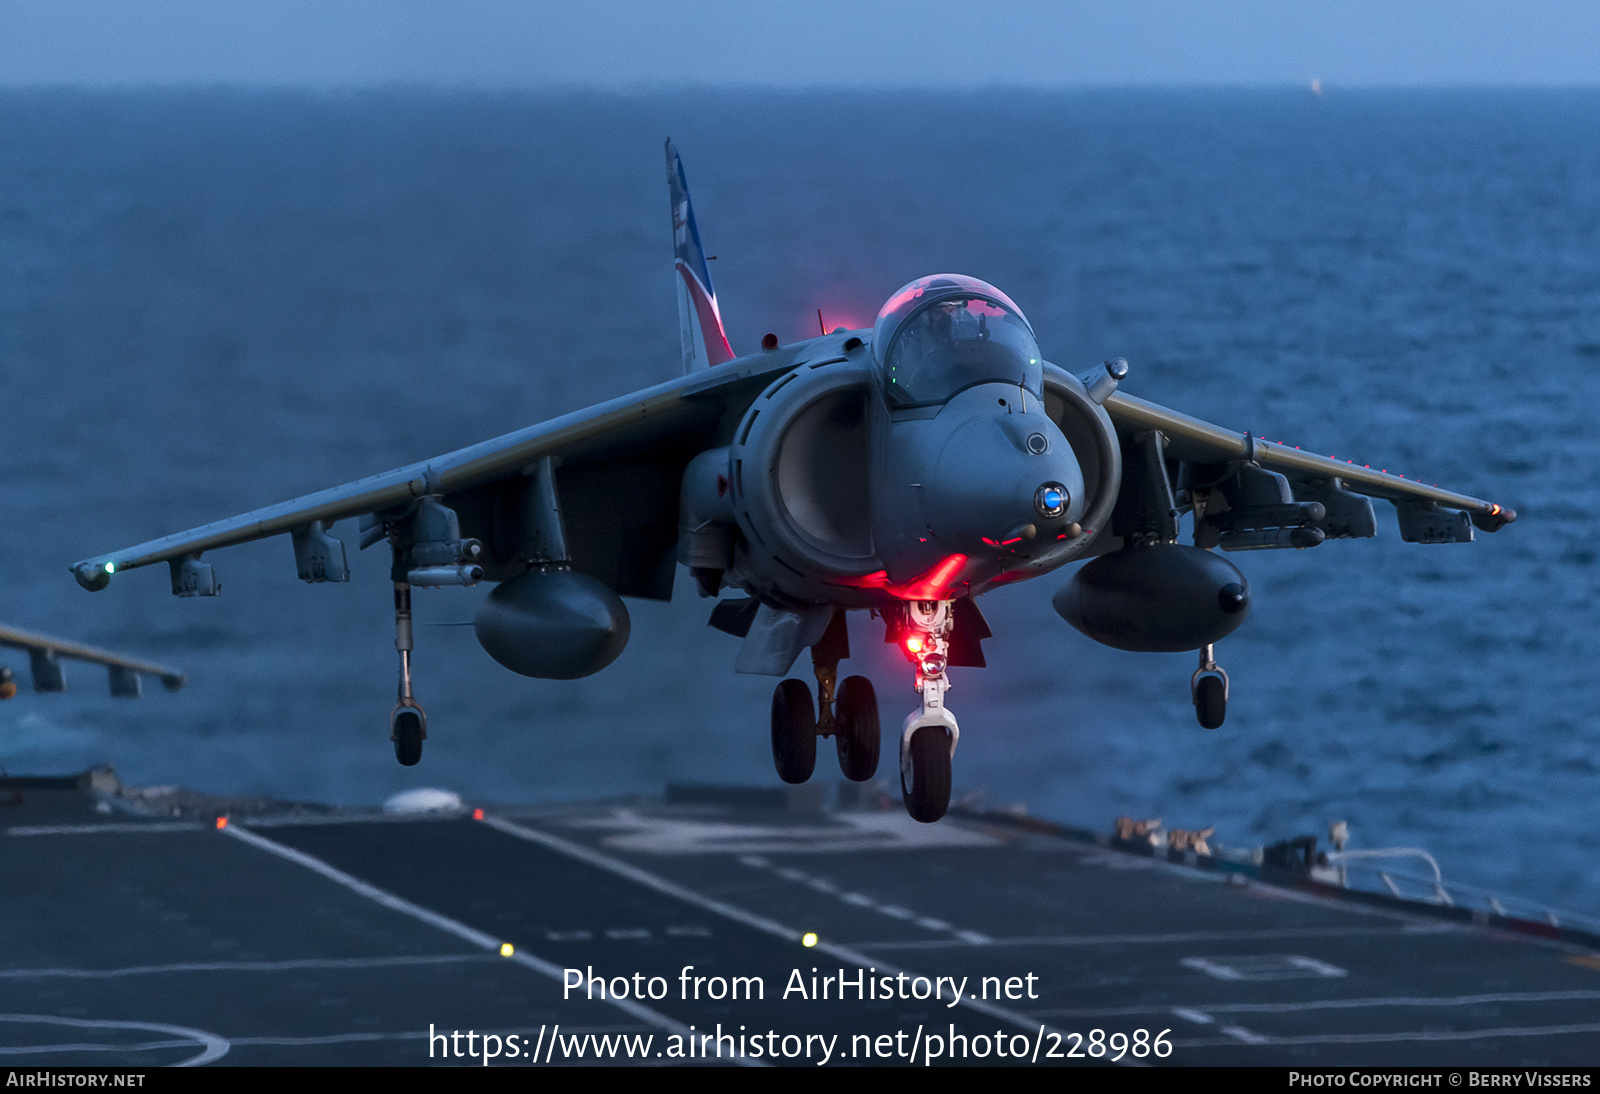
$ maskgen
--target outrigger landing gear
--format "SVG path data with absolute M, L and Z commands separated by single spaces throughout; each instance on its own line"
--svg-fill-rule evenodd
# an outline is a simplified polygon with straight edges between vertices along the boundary
M 814 772 L 817 737 L 834 737 L 842 773 L 851 781 L 869 781 L 876 773 L 880 752 L 880 727 L 875 689 L 868 678 L 852 675 L 836 686 L 839 662 L 850 655 L 844 611 L 837 611 L 812 651 L 818 697 L 814 708 L 809 685 L 798 679 L 783 680 L 774 692 L 772 711 L 772 743 L 775 766 L 781 780 L 793 784 L 806 782 Z
M 1215 662 L 1213 644 L 1206 644 L 1200 651 L 1198 668 L 1191 678 L 1191 692 L 1199 724 L 1205 729 L 1216 729 L 1222 726 L 1225 718 L 1229 686 L 1228 675 Z
M 398 700 L 391 714 L 391 736 L 398 762 L 405 766 L 415 766 L 420 760 L 424 741 L 426 737 L 426 714 L 412 695 L 411 667 L 412 635 L 411 586 L 406 582 L 395 582 L 396 646 L 400 656 L 400 675 Z
M 921 709 L 906 717 L 900 741 L 900 768 L 903 799 L 910 816 L 919 822 L 932 823 L 942 818 L 948 809 L 951 787 L 951 764 L 959 736 L 958 722 L 944 704 L 944 696 L 950 685 L 946 671 L 954 620 L 953 601 L 906 602 L 906 629 L 900 640 L 917 665 L 916 685 L 922 697 Z

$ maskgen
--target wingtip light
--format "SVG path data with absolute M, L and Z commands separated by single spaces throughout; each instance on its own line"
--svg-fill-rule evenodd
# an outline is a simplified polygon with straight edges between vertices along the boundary
M 115 564 L 111 562 L 100 564 L 85 562 L 73 567 L 72 571 L 80 586 L 91 592 L 103 590 L 108 584 L 115 569 Z

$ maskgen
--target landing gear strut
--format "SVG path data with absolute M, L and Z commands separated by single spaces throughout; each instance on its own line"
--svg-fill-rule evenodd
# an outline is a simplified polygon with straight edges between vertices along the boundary
M 842 773 L 851 781 L 869 781 L 876 773 L 880 752 L 880 725 L 875 691 L 869 679 L 854 675 L 837 684 L 838 663 L 850 655 L 844 612 L 836 612 L 823 635 L 812 648 L 813 667 L 817 685 L 817 704 L 813 708 L 810 688 L 803 680 L 783 680 L 774 692 L 772 711 L 772 743 L 775 766 L 781 780 L 794 784 L 806 782 L 814 772 L 817 736 L 834 738 Z
M 412 694 L 411 666 L 412 638 L 411 586 L 405 582 L 395 582 L 396 645 L 400 658 L 400 674 L 398 700 L 391 714 L 391 736 L 398 762 L 405 766 L 415 766 L 420 760 L 424 741 L 426 737 L 426 715 Z
M 1191 691 L 1198 721 L 1203 728 L 1214 729 L 1220 728 L 1225 719 L 1229 682 L 1227 674 L 1215 662 L 1213 644 L 1207 644 L 1200 651 L 1198 668 L 1191 678 Z
M 944 696 L 950 685 L 946 670 L 954 620 L 953 601 L 912 602 L 906 604 L 906 629 L 900 640 L 916 664 L 916 687 L 921 695 L 921 709 L 906 717 L 900 741 L 900 766 L 903 800 L 910 815 L 919 822 L 932 823 L 942 818 L 948 809 L 951 786 L 951 762 L 960 735 L 955 716 L 944 706 Z

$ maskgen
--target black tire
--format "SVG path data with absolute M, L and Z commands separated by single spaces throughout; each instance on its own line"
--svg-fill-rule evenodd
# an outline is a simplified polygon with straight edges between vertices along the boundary
M 835 738 L 841 771 L 849 781 L 864 782 L 873 778 L 878 768 L 881 749 L 879 710 L 873 685 L 868 678 L 852 675 L 842 682 L 835 700 L 836 732 Z
M 924 823 L 933 823 L 942 818 L 948 810 L 951 790 L 951 770 L 950 739 L 946 730 L 939 726 L 923 726 L 915 731 L 910 742 L 911 784 L 908 788 L 902 773 L 902 790 L 905 805 L 912 819 Z
M 1201 677 L 1195 686 L 1193 698 L 1199 723 L 1205 729 L 1217 729 L 1224 724 L 1226 709 L 1226 695 L 1224 682 L 1220 677 L 1209 675 Z
M 790 679 L 780 682 L 774 693 L 772 707 L 772 739 L 773 757 L 778 775 L 785 783 L 798 784 L 806 782 L 814 771 L 816 756 L 816 713 L 809 687 L 801 680 Z
M 414 766 L 419 763 L 422 754 L 424 728 L 421 714 L 413 708 L 403 708 L 395 714 L 393 722 L 393 740 L 396 757 L 399 763 L 404 766 Z

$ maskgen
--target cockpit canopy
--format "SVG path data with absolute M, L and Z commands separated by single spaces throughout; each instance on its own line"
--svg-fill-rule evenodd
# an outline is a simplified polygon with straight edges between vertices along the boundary
M 962 275 L 940 274 L 915 280 L 890 297 L 878 315 L 874 327 L 873 350 L 885 397 L 892 408 L 944 403 L 960 391 L 977 383 L 998 382 L 1020 385 L 1036 396 L 1042 393 L 1041 355 L 1030 327 L 1017 306 L 1000 291 L 982 281 Z

